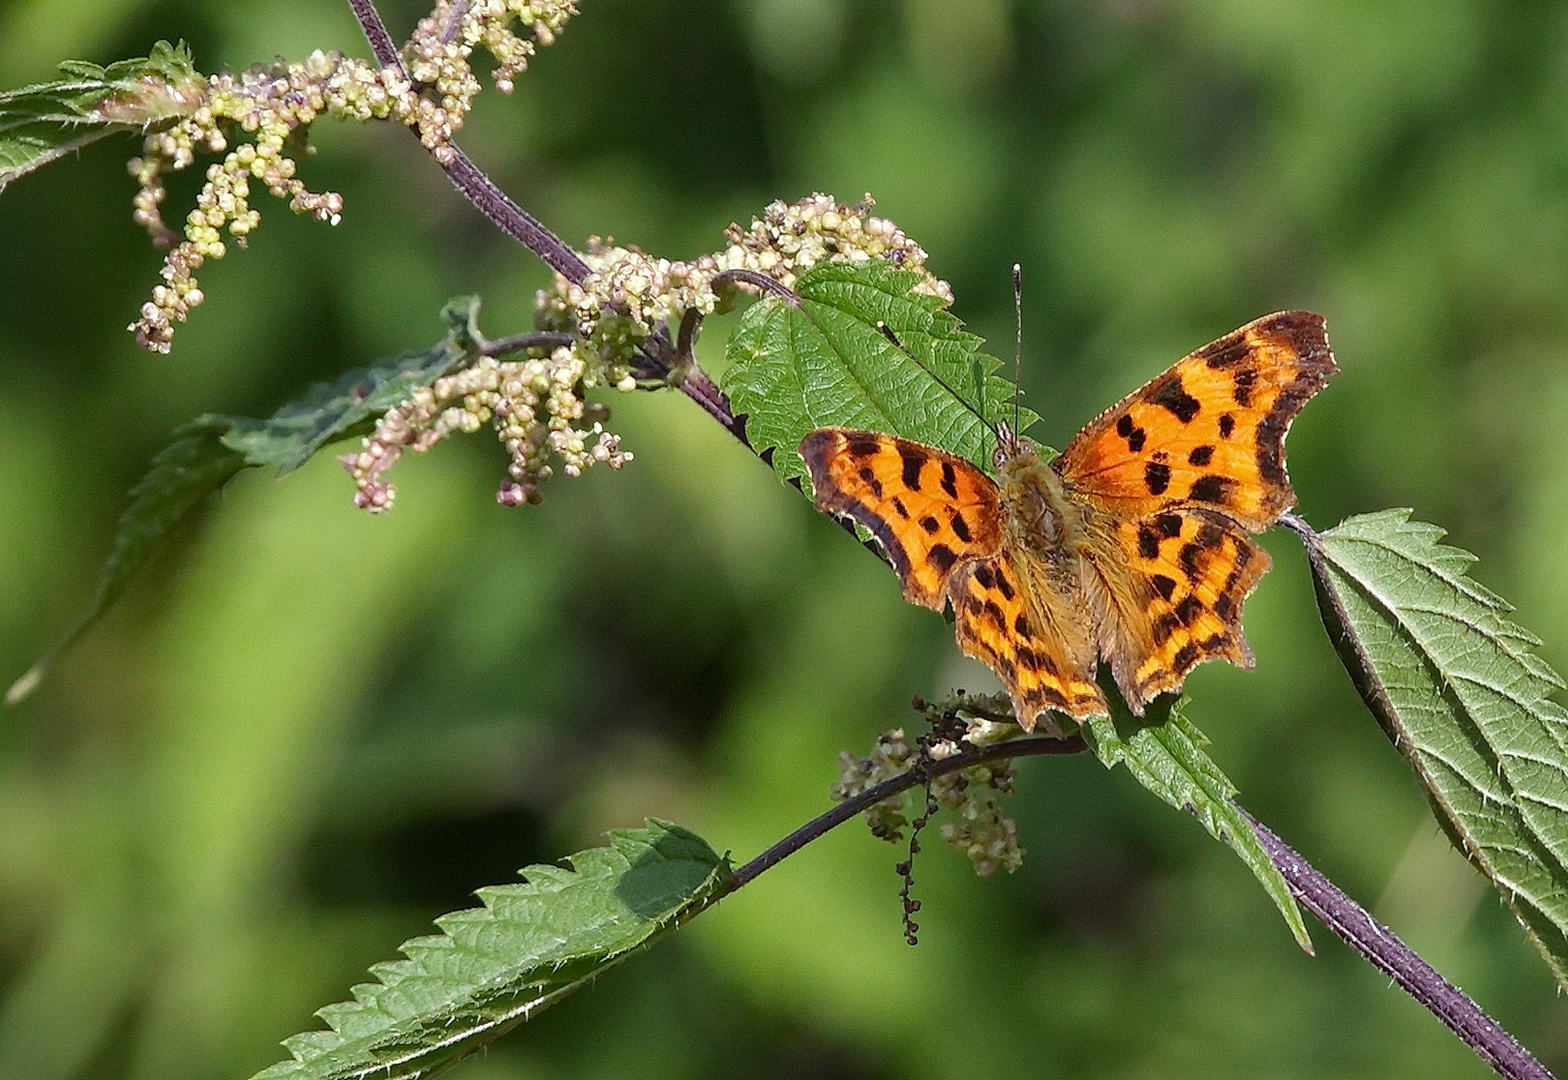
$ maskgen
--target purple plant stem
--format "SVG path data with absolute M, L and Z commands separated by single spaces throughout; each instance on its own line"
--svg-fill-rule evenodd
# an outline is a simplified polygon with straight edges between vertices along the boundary
M 372 0 L 347 0 L 366 37 L 375 58 L 383 67 L 402 67 L 396 45 Z
M 455 144 L 450 146 L 453 156 L 450 162 L 441 166 L 457 189 L 477 208 L 505 232 L 542 259 L 550 267 L 575 284 L 580 284 L 589 276 L 590 268 L 580 255 L 551 231 L 521 208 L 485 174 Z
M 468 158 L 460 148 L 452 144 L 450 162 L 438 162 L 454 185 L 471 203 L 500 228 L 542 259 L 553 269 L 574 283 L 581 284 L 590 272 L 589 266 L 572 248 L 520 207 Z M 364 33 L 379 64 L 403 70 L 396 44 L 372 0 L 349 0 L 349 4 Z
M 681 390 L 744 445 L 752 448 L 746 433 L 746 416 L 733 414 L 727 397 L 704 371 L 694 365 L 681 385 Z
M 1552 1074 L 1459 988 L 1455 987 L 1384 926 L 1261 823 L 1243 810 L 1252 828 L 1299 903 L 1372 964 L 1424 1006 L 1502 1076 L 1514 1080 L 1553 1080 Z

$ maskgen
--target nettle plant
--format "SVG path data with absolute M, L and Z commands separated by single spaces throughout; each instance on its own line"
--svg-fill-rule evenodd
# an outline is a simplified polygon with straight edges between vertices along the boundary
M 65 79 L 0 95 L 0 186 L 112 132 L 140 134 L 133 216 L 167 254 L 159 283 L 129 329 L 148 350 L 169 352 L 178 326 L 203 300 L 197 272 L 259 227 L 258 188 L 323 221 L 337 222 L 343 199 L 310 190 L 295 172 L 318 120 L 403 124 L 477 208 L 556 271 L 531 329 L 492 340 L 479 332 L 477 299 L 452 300 L 443 341 L 342 375 L 262 419 L 204 414 L 182 427 L 133 491 L 91 608 L 63 643 L 10 688 L 13 705 L 110 605 L 176 522 L 242 470 L 270 465 L 283 474 L 337 445 L 358 507 L 384 513 L 394 504 L 388 473 L 402 455 L 490 426 L 511 458 L 496 498 L 509 505 L 539 502 L 548 477 L 629 462 L 598 392 L 678 391 L 693 400 L 788 482 L 856 520 L 846 526 L 896 564 L 911 600 L 955 600 L 961 643 L 997 668 L 1013 694 L 916 702 L 920 732 L 887 731 L 867 758 L 844 753 L 832 808 L 739 868 L 690 831 L 664 821 L 612 834 L 610 844 L 523 871 L 523 881 L 478 890 L 483 905 L 438 919 L 440 934 L 411 940 L 346 1002 L 319 1011 L 328 1028 L 286 1040 L 292 1058 L 258 1074 L 265 1078 L 420 1077 L 466 1056 L 694 917 L 827 831 L 863 813 L 877 836 L 908 847 L 902 873 L 906 936 L 916 942 L 911 880 L 919 830 L 944 810 L 940 832 L 984 874 L 1019 866 L 1016 830 L 1002 808 L 1018 756 L 1090 752 L 1196 819 L 1250 867 L 1304 950 L 1311 951 L 1303 907 L 1434 1013 L 1505 1077 L 1550 1075 L 1488 1016 L 1242 808 L 1177 696 L 1184 673 L 1205 656 L 1249 660 L 1239 633 L 1239 603 L 1262 570 L 1245 570 L 1248 528 L 1283 522 L 1305 543 L 1324 626 L 1370 712 L 1411 764 L 1443 830 L 1499 892 L 1561 986 L 1568 986 L 1568 713 L 1549 696 L 1563 686 L 1499 598 L 1465 576 L 1473 556 L 1438 542 L 1443 532 L 1398 509 L 1352 518 L 1321 534 L 1290 513 L 1281 446 L 1289 420 L 1334 369 L 1324 339 L 1310 383 L 1273 385 L 1249 432 L 1259 469 L 1278 497 L 1256 513 L 1225 516 L 1222 477 L 1200 476 L 1187 499 L 1126 536 L 1141 559 L 1189 561 L 1182 600 L 1171 577 L 1150 573 L 1153 650 L 1171 645 L 1152 682 L 1104 640 L 1088 644 L 1088 675 L 1076 680 L 1047 654 L 1071 634 L 1025 626 L 1051 603 L 1019 610 L 1003 647 L 980 631 L 987 589 L 1012 602 L 1012 584 L 952 548 L 990 519 L 911 515 L 896 493 L 945 488 L 954 508 L 960 479 L 990 499 L 977 466 L 996 468 L 1015 507 L 1038 495 L 1048 507 L 1032 538 L 1066 527 L 1044 476 L 1049 453 L 1018 440 L 1032 420 L 994 360 L 950 313 L 952 290 L 926 269 L 926 252 L 890 221 L 823 195 L 770 206 L 711 255 L 678 263 L 596 240 L 576 252 L 507 198 L 452 142 L 481 86 L 470 64 L 476 49 L 493 57 L 495 86 L 504 93 L 577 11 L 573 0 L 443 0 L 399 49 L 368 0 L 351 0 L 375 60 L 324 54 L 212 76 L 199 74 L 187 49 L 159 42 L 149 57 L 108 66 L 63 63 Z M 1101 419 L 1131 451 L 1142 451 L 1139 402 L 1188 422 L 1201 406 L 1176 368 Z M 1246 352 L 1278 347 L 1270 326 L 1321 336 L 1321 319 L 1300 312 L 1254 324 L 1183 361 L 1218 370 Z M 703 320 L 742 306 L 721 388 L 698 367 L 692 349 Z M 180 230 L 165 223 L 163 177 L 206 161 L 206 182 Z M 1180 465 L 1160 451 L 1142 466 L 1148 495 L 1163 495 Z M 1234 401 L 1248 407 L 1254 374 L 1232 374 Z M 1212 576 L 1198 565 L 1211 548 L 1229 558 Z M 1119 602 L 1110 594 L 1061 593 L 1087 605 Z M 1209 466 L 1214 445 L 1187 453 L 1191 466 Z M 1067 617 L 1098 626 L 1104 613 Z

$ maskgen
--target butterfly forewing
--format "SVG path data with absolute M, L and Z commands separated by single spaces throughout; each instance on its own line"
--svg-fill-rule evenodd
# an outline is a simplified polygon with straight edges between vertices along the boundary
M 939 610 L 944 606 L 949 578 L 964 561 L 994 555 L 1001 542 L 1001 514 L 997 487 L 984 473 L 966 460 L 928 446 L 885 434 L 836 428 L 820 428 L 803 439 L 799 451 L 808 468 L 818 509 L 851 518 L 867 528 L 886 552 L 900 578 L 906 600 Z
M 1266 528 L 1296 502 L 1286 474 L 1283 441 L 1290 423 L 1305 403 L 1337 372 L 1320 316 L 1306 312 L 1285 312 L 1258 319 L 1193 353 L 1090 423 L 1067 447 L 1054 464 L 1075 495 L 1120 518 L 1139 519 L 1176 504 L 1204 505 L 1225 513 L 1253 532 Z

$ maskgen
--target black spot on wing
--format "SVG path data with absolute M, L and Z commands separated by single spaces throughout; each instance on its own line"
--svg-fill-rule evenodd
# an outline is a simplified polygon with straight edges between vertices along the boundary
M 958 495 L 956 484 L 956 475 L 954 467 L 950 461 L 943 460 L 941 464 L 942 477 L 941 488 L 950 498 L 956 499 Z
M 1203 445 L 1193 449 L 1188 456 L 1188 463 L 1197 466 L 1206 466 L 1211 462 L 1214 451 L 1214 445 Z
M 1250 348 L 1243 334 L 1233 332 L 1203 348 L 1196 355 L 1204 359 L 1208 367 L 1215 369 L 1231 366 L 1247 356 L 1250 352 Z
M 883 493 L 883 487 L 880 481 L 869 467 L 862 467 L 859 471 L 860 478 L 868 487 L 872 492 L 875 497 L 880 498 Z
M 1189 642 L 1178 650 L 1174 659 L 1174 665 L 1178 673 L 1184 672 L 1192 667 L 1197 661 L 1199 657 L 1199 648 L 1195 643 Z
M 846 446 L 850 455 L 863 458 L 876 455 L 880 450 L 883 444 L 877 437 L 868 433 L 857 433 L 848 437 Z
M 1228 592 L 1218 596 L 1213 605 L 1213 611 L 1222 621 L 1229 622 L 1233 609 L 1233 602 Z
M 994 600 L 985 600 L 983 607 L 983 612 L 989 618 L 999 631 L 1006 632 L 1005 616 L 1000 607 Z
M 940 528 L 940 524 L 933 516 L 927 515 L 919 519 L 919 524 L 923 530 L 929 534 L 935 534 Z
M 1066 708 L 1069 704 L 1068 700 L 1057 688 L 1046 686 L 1040 686 L 1037 691 L 1048 703 L 1059 708 Z
M 1006 600 L 1011 601 L 1015 595 L 1015 590 L 1002 567 L 998 564 L 995 569 L 995 585 Z
M 1234 429 L 1235 423 L 1234 417 L 1229 413 L 1221 414 L 1219 421 L 1219 430 L 1222 439 L 1229 439 Z
M 1155 590 L 1168 602 L 1172 598 L 1176 585 L 1175 580 L 1163 574 L 1156 574 L 1151 576 L 1150 581 Z
M 980 563 L 974 570 L 972 576 L 974 581 L 978 583 L 983 589 L 989 590 L 995 587 L 995 579 L 990 565 L 986 563 Z
M 1200 561 L 1203 556 L 1203 549 L 1197 542 L 1190 542 L 1183 545 L 1178 555 L 1178 562 L 1183 572 L 1189 580 L 1195 580 L 1200 577 L 1202 568 Z
M 1181 625 L 1179 618 L 1172 612 L 1165 612 L 1156 619 L 1152 626 L 1152 635 L 1153 641 L 1156 646 L 1162 645 L 1168 640 L 1175 629 Z
M 1205 653 L 1216 654 L 1224 651 L 1229 639 L 1223 633 L 1216 633 L 1200 643 L 1200 646 Z
M 1148 560 L 1157 559 L 1160 549 L 1160 538 L 1148 524 L 1140 524 L 1137 529 L 1138 551 L 1140 557 Z
M 894 496 L 891 501 L 892 505 L 897 513 L 905 520 L 909 519 L 910 514 L 907 508 L 899 496 Z
M 937 544 L 932 547 L 926 556 L 927 561 L 943 575 L 949 573 L 957 561 L 957 555 L 952 549 L 943 544 Z
M 951 518 L 951 527 L 958 539 L 965 543 L 971 542 L 972 535 L 966 521 L 961 514 L 954 512 Z
M 1151 494 L 1156 495 L 1161 494 L 1168 489 L 1171 473 L 1169 466 L 1162 462 L 1151 461 L 1146 465 L 1145 472 L 1146 487 Z
M 1030 626 L 1026 615 L 1023 611 L 1016 616 L 1014 623 L 1014 630 L 1019 636 L 1026 637 L 1030 636 Z
M 1233 397 L 1237 404 L 1247 408 L 1251 403 L 1251 397 L 1258 372 L 1254 370 L 1238 372 L 1234 377 Z
M 1240 573 L 1250 562 L 1253 557 L 1253 550 L 1250 544 L 1238 544 L 1232 573 L 1239 578 Z
M 1182 528 L 1182 520 L 1179 515 L 1171 513 L 1157 515 L 1153 520 L 1154 527 L 1162 538 L 1173 538 L 1179 536 Z
M 1196 595 L 1189 593 L 1174 609 L 1176 616 L 1185 625 L 1191 625 L 1203 610 L 1203 605 Z
M 1197 545 L 1206 549 L 1214 549 L 1222 546 L 1224 538 L 1224 532 L 1221 526 L 1213 521 L 1206 521 L 1200 528 L 1194 540 Z
M 1160 379 L 1146 399 L 1151 403 L 1167 409 L 1183 423 L 1190 423 L 1200 410 L 1201 406 L 1198 400 L 1187 393 L 1179 375 L 1170 373 Z
M 1140 452 L 1145 444 L 1146 440 L 1146 432 L 1141 428 L 1136 426 L 1130 413 L 1124 413 L 1118 420 L 1116 427 L 1117 434 L 1127 441 L 1129 450 L 1134 453 Z
M 1207 502 L 1224 506 L 1227 502 L 1227 490 L 1231 482 L 1228 478 L 1214 474 L 1204 476 L 1195 482 L 1192 487 L 1190 497 L 1195 500 Z
M 921 470 L 928 458 L 925 452 L 911 444 L 901 443 L 897 447 L 903 463 L 902 474 L 902 480 L 906 487 L 916 491 L 920 490 L 920 476 Z

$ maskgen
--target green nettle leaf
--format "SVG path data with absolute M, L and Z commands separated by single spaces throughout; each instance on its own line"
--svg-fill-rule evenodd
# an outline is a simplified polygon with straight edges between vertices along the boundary
M 408 352 L 370 367 L 350 370 L 331 383 L 318 385 L 265 420 L 216 416 L 199 417 L 193 424 L 225 428 L 221 437 L 225 446 L 244 456 L 246 465 L 273 465 L 281 476 L 301 466 L 326 444 L 368 433 L 382 414 L 407 398 L 416 389 L 474 360 L 483 341 L 476 324 L 480 301 L 475 297 L 459 297 L 448 302 L 441 314 L 449 329 L 445 338 L 427 349 Z
M 590 849 L 570 858 L 571 869 L 539 865 L 522 870 L 526 882 L 478 890 L 484 906 L 451 914 L 436 921 L 444 934 L 413 939 L 401 946 L 406 958 L 371 968 L 378 981 L 353 987 L 354 1002 L 330 1006 L 317 1013 L 332 1030 L 301 1034 L 284 1041 L 294 1058 L 263 1070 L 253 1080 L 339 1080 L 372 1076 L 382 1080 L 422 1077 L 478 1049 L 588 982 L 715 901 L 730 888 L 730 864 L 695 834 L 671 824 L 650 820 L 646 829 L 613 832 L 610 847 Z
M 11 181 L 89 143 L 117 131 L 145 131 L 199 108 L 206 83 L 193 67 L 188 46 L 159 41 L 148 57 L 121 61 L 104 68 L 77 60 L 60 64 L 61 71 L 71 78 L 0 93 L 0 191 Z
M 1210 834 L 1229 846 L 1255 875 L 1284 918 L 1300 946 L 1310 954 L 1313 950 L 1302 915 L 1281 873 L 1269 857 L 1234 798 L 1238 790 L 1203 750 L 1209 740 L 1181 713 L 1175 697 L 1163 696 L 1151 704 L 1142 719 L 1133 717 L 1109 681 L 1104 688 L 1114 716 L 1088 718 L 1081 731 L 1107 768 L 1123 763 L 1138 782 L 1172 806 L 1192 813 Z
M 177 429 L 175 441 L 155 456 L 149 471 L 130 492 L 130 503 L 119 520 L 111 554 L 101 570 L 98 588 L 87 610 L 62 640 L 7 690 L 6 703 L 13 705 L 27 697 L 44 678 L 50 665 L 79 639 L 122 594 L 132 578 L 177 523 L 246 467 L 275 466 L 281 475 L 299 467 L 326 444 L 370 432 L 377 417 L 420 387 L 472 361 L 479 349 L 478 299 L 464 296 L 450 301 L 441 313 L 449 328 L 443 340 L 428 349 L 410 352 L 367 368 L 350 370 L 333 383 L 318 385 L 265 420 L 212 414 L 201 416 Z
M 978 351 L 983 339 L 962 330 L 958 319 L 943 309 L 938 299 L 912 290 L 922 278 L 882 260 L 862 263 L 822 263 L 800 276 L 794 288 L 801 301 L 799 308 L 770 295 L 747 309 L 727 348 L 730 364 L 721 382 L 736 412 L 747 414 L 747 435 L 758 452 L 767 455 L 781 479 L 810 483 L 796 449 L 808 432 L 827 424 L 894 434 L 944 449 L 986 466 L 994 444 L 988 428 L 972 410 L 983 411 L 988 422 L 1013 422 L 1014 387 L 996 372 L 1001 361 Z M 895 347 L 877 327 L 884 322 L 918 361 Z M 1038 416 L 1020 409 L 1019 426 L 1026 429 Z
M 1391 510 L 1350 519 L 1307 542 L 1323 618 L 1354 682 L 1391 739 L 1410 761 L 1454 844 L 1495 884 L 1562 986 L 1568 987 L 1568 712 L 1550 697 L 1564 682 L 1532 649 L 1540 642 L 1505 617 L 1512 606 L 1465 575 L 1475 556 L 1439 542 L 1443 529 L 1409 519 L 1410 510 Z

